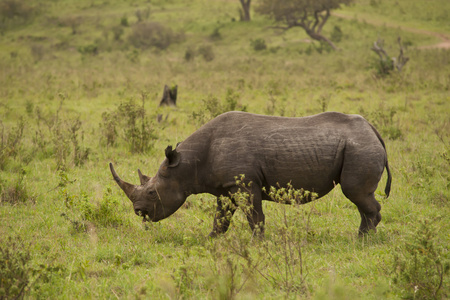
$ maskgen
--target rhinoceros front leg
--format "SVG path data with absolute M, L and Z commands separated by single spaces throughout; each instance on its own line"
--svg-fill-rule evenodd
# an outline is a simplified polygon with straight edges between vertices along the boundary
M 231 219 L 237 208 L 235 204 L 230 201 L 224 202 L 221 197 L 217 197 L 217 206 L 216 213 L 214 218 L 213 229 L 209 235 L 211 237 L 215 237 L 226 232 L 230 225 Z
M 264 235 L 265 216 L 262 209 L 262 200 L 261 189 L 255 186 L 252 189 L 252 193 L 249 200 L 249 207 L 245 209 L 246 214 L 250 227 L 253 232 L 253 234 L 263 239 Z

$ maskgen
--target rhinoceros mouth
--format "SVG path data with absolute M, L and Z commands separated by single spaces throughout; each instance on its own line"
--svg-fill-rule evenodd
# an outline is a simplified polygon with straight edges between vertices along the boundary
M 142 217 L 142 221 L 143 223 L 146 222 L 152 221 L 148 213 L 148 212 L 140 210 L 136 210 L 135 212 L 138 216 Z

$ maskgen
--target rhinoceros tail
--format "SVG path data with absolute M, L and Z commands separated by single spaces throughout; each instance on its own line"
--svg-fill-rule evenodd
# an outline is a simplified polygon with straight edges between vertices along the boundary
M 386 163 L 385 165 L 387 172 L 388 177 L 387 180 L 385 188 L 385 192 L 386 198 L 388 198 L 390 193 L 392 180 L 392 176 L 389 168 L 387 156 L 387 152 L 386 154 Z M 386 147 L 384 141 L 379 133 L 373 125 L 369 123 L 382 145 L 386 152 Z
M 391 188 L 392 178 L 388 163 L 387 159 L 386 162 L 386 168 L 388 177 L 387 180 L 385 188 L 385 192 L 386 198 L 388 198 L 390 193 Z

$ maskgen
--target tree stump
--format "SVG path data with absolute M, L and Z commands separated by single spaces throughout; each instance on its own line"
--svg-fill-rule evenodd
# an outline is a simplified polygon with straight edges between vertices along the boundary
M 163 105 L 170 106 L 176 106 L 177 94 L 177 86 L 170 88 L 166 85 L 165 84 L 163 95 L 161 100 L 159 106 L 165 106 Z

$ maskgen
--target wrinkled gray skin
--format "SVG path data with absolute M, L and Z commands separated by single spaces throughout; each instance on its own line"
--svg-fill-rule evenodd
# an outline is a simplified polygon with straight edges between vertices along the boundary
M 253 209 L 248 218 L 251 230 L 258 229 L 258 233 L 263 235 L 265 218 L 262 208 L 262 200 L 271 200 L 262 190 L 264 186 L 268 191 L 271 186 L 286 186 L 290 181 L 295 189 L 301 188 L 317 193 L 319 198 L 331 191 L 339 183 L 345 196 L 356 205 L 361 215 L 360 235 L 376 228 L 381 219 L 380 211 L 381 207 L 373 196 L 386 166 L 388 177 L 385 192 L 388 197 L 390 191 L 391 179 L 384 142 L 377 131 L 361 116 L 330 112 L 299 118 L 293 118 L 266 116 L 240 112 L 228 112 L 217 117 L 206 124 L 177 146 L 173 151 L 171 146 L 166 149 L 166 157 L 155 176 L 148 177 L 139 172 L 141 184 L 136 186 L 125 182 L 120 179 L 110 163 L 111 172 L 116 181 L 133 203 L 135 214 L 155 222 L 166 218 L 175 212 L 185 201 L 190 194 L 209 193 L 217 196 L 217 209 L 210 237 L 226 232 L 230 224 L 230 218 L 224 218 L 229 214 L 233 214 L 237 208 L 224 207 L 218 197 L 231 195 L 237 191 L 235 176 L 245 173 L 245 182 L 252 182 Z

